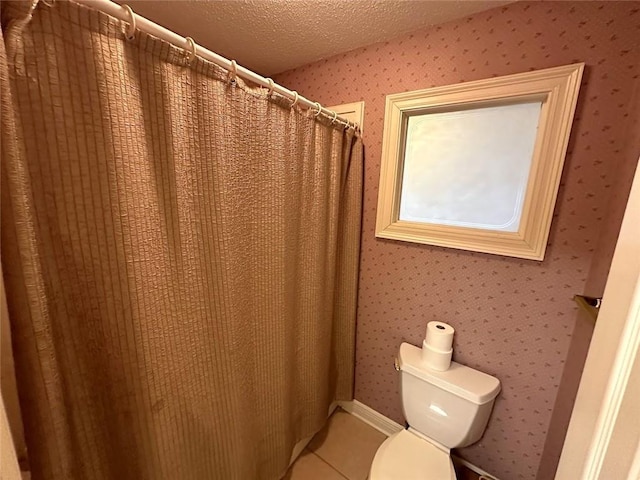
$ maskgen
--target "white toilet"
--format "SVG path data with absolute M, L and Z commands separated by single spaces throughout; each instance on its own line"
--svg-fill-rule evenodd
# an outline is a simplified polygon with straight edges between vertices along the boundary
M 441 372 L 428 369 L 422 362 L 421 349 L 404 342 L 400 348 L 397 365 L 401 373 L 401 391 L 403 410 L 409 428 L 389 437 L 378 449 L 370 469 L 369 480 L 455 480 L 456 476 L 450 456 L 450 449 L 467 446 L 479 440 L 485 429 L 496 397 L 500 390 L 500 381 L 494 377 L 454 362 L 448 370 Z

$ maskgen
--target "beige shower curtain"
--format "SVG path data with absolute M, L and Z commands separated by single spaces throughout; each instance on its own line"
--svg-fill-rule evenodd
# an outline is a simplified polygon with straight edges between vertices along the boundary
M 2 2 L 2 23 L 6 55 L 2 67 L 2 254 L 20 397 L 33 479 L 125 480 L 276 479 L 284 474 L 295 442 L 321 428 L 331 401 L 352 396 L 355 309 L 361 209 L 362 145 L 356 133 L 289 107 L 289 100 L 270 97 L 265 89 L 230 81 L 227 72 L 198 58 L 190 64 L 188 53 L 139 31 L 133 41 L 124 39 L 124 24 L 97 11 L 59 0 L 50 6 L 40 1 L 29 20 L 25 2 Z

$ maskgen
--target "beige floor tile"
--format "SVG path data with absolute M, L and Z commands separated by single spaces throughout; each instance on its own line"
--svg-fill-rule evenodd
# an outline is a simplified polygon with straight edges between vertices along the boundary
M 304 450 L 286 474 L 283 480 L 347 480 L 342 475 L 313 453 L 308 450 Z
M 387 437 L 372 427 L 353 416 L 339 409 L 332 415 L 324 429 L 317 434 L 309 445 L 309 449 L 350 480 L 366 480 L 372 461 L 378 447 Z

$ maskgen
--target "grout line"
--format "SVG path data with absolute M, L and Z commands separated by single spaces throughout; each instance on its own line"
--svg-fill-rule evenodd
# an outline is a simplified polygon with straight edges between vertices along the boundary
M 338 465 L 335 465 L 328 460 L 324 458 L 316 451 L 309 448 L 307 449 L 338 473 L 346 480 L 367 480 L 371 464 L 371 462 L 369 462 L 364 472 L 359 472 L 353 477 L 342 472 Z M 372 426 L 367 422 L 355 415 L 354 415 L 347 411 L 340 404 L 339 410 L 334 411 L 334 414 L 341 410 L 344 415 L 349 415 L 352 419 L 366 427 L 371 428 Z M 372 433 L 379 434 L 378 428 L 372 428 Z M 325 428 L 331 430 L 330 426 Z M 366 435 L 370 438 L 373 438 L 369 435 Z M 359 474 L 362 473 L 362 476 Z
M 309 449 L 310 452 L 337 473 L 346 480 L 350 480 L 349 478 L 340 471 L 333 465 L 320 456 L 314 452 L 310 450 Z

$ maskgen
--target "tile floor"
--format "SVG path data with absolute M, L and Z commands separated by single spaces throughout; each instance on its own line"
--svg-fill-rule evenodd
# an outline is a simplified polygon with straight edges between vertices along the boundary
M 379 445 L 388 437 L 359 419 L 338 408 L 328 421 L 326 426 L 316 435 L 288 471 L 283 480 L 366 480 L 368 475 L 371 463 Z M 458 480 L 475 480 L 479 478 L 477 474 L 459 465 L 455 465 Z
M 338 408 L 328 421 L 326 426 L 315 436 L 288 471 L 283 480 L 366 480 L 368 475 L 371 463 L 379 446 L 387 437 L 379 431 L 357 418 Z M 478 480 L 478 475 L 463 467 L 456 465 L 457 480 Z M 30 480 L 30 473 L 22 472 L 23 480 Z
M 339 409 L 331 417 L 324 428 L 317 434 L 291 467 L 284 480 L 366 480 L 372 460 L 379 446 L 387 437 L 377 430 L 353 416 Z

